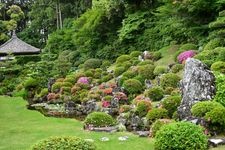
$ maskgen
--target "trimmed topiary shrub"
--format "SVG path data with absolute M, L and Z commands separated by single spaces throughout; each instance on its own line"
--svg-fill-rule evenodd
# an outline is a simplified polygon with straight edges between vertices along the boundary
M 151 124 L 156 120 L 159 119 L 168 118 L 168 111 L 166 109 L 162 108 L 155 108 L 151 110 L 147 113 L 146 117 L 149 121 L 150 125 Z
M 216 108 L 223 108 L 223 104 L 222 106 L 220 103 L 212 101 L 201 101 L 203 102 L 199 102 L 192 106 L 191 110 L 192 114 L 193 115 L 197 117 L 204 117 L 206 114 L 207 113 Z
M 164 92 L 162 88 L 160 87 L 155 87 L 148 89 L 145 93 L 145 95 L 151 99 L 153 101 L 159 101 L 163 98 L 164 94 Z
M 72 83 L 68 82 L 64 82 L 63 81 L 62 86 L 67 87 L 72 87 L 74 85 Z
M 103 127 L 114 126 L 116 123 L 116 121 L 112 118 L 113 117 L 103 112 L 93 112 L 87 116 L 84 122 L 85 126 L 89 126 L 90 125 L 96 127 Z
M 131 58 L 131 56 L 127 55 L 122 55 L 116 59 L 116 61 L 117 65 L 118 63 L 122 64 L 122 63 L 130 60 Z
M 215 101 L 223 105 L 224 107 L 225 105 L 225 97 L 224 99 L 225 95 L 225 86 L 224 88 L 225 84 L 224 85 L 225 81 L 225 75 L 223 74 L 216 74 L 216 94 L 214 98 Z
M 130 93 L 128 94 L 136 94 L 141 92 L 143 88 L 142 89 L 142 85 L 141 82 L 135 79 L 129 79 L 125 81 L 124 80 L 123 86 L 126 91 Z
M 114 74 L 117 78 L 119 76 L 126 71 L 125 67 L 116 67 L 114 71 Z
M 206 135 L 204 135 L 203 130 L 201 127 L 196 125 L 189 122 L 178 122 L 176 123 L 171 123 L 167 125 L 164 125 L 157 133 L 155 139 L 155 149 L 158 150 L 204 150 L 208 149 L 208 140 Z
M 93 59 L 89 59 L 84 62 L 84 68 L 87 69 L 92 69 L 99 68 L 100 67 L 102 63 L 100 59 L 96 59 L 92 58 Z
M 130 55 L 132 58 L 137 57 L 142 54 L 141 53 L 140 51 L 132 51 L 130 54 Z
M 144 78 L 145 79 L 154 79 L 154 76 L 155 78 L 153 71 L 154 73 L 155 66 L 153 65 L 142 65 L 144 66 L 139 66 L 138 69 L 138 74 Z
M 211 70 L 214 71 L 222 73 L 225 73 L 225 62 L 221 61 L 217 61 L 219 62 L 214 62 L 211 66 Z
M 211 40 L 205 45 L 204 50 L 212 50 L 216 48 L 221 46 L 222 44 L 223 46 L 223 40 L 218 38 L 216 38 Z
M 144 117 L 148 112 L 151 108 L 152 107 L 151 102 L 152 101 L 145 100 L 141 100 L 137 102 L 137 104 L 135 112 L 139 117 Z
M 146 60 L 144 61 L 143 61 L 139 63 L 138 62 L 138 66 L 150 65 L 154 65 L 154 62 L 151 60 Z
M 130 79 L 136 76 L 136 73 L 133 71 L 127 70 L 129 71 L 127 71 L 122 74 L 124 76 L 122 77 L 126 77 Z
M 167 69 L 165 66 L 156 66 L 153 72 L 155 76 L 162 75 L 160 74 L 166 73 Z
M 34 88 L 39 85 L 37 84 L 39 83 L 38 80 L 31 77 L 27 79 L 26 79 L 24 83 L 24 88 L 27 89 Z
M 175 88 L 178 87 L 178 84 L 181 79 L 179 76 L 173 73 L 168 73 L 164 75 L 163 75 L 160 80 L 160 84 L 162 88 L 163 86 L 164 90 L 166 87 L 171 87 Z
M 96 146 L 92 143 L 76 137 L 72 137 L 68 136 L 69 137 L 51 137 L 47 139 L 41 141 L 36 144 L 32 147 L 32 150 L 65 150 L 96 150 Z
M 184 65 L 182 64 L 175 64 L 177 65 L 173 65 L 171 69 L 172 74 L 173 73 L 177 73 L 184 68 Z
M 173 120 L 167 119 L 157 119 L 151 126 L 150 133 L 151 137 L 155 137 L 156 133 L 161 129 L 161 127 L 167 124 L 174 122 Z
M 181 102 L 181 96 L 168 96 L 170 97 L 165 97 L 167 98 L 163 99 L 162 103 L 162 107 L 166 109 L 168 111 L 168 115 L 171 119 L 173 115 L 173 114 L 177 109 L 178 105 L 179 106 Z
M 190 43 L 186 43 L 188 44 L 184 44 L 178 49 L 181 50 L 185 50 L 183 51 L 189 50 L 193 49 L 191 50 L 197 50 L 198 49 L 197 45 Z
M 152 54 L 152 59 L 155 61 L 159 60 L 162 56 L 161 52 L 157 51 L 153 53 Z

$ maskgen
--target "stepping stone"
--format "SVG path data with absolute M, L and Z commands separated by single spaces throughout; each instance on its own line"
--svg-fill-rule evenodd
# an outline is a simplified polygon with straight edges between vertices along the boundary
M 86 141 L 90 142 L 94 142 L 94 140 L 92 139 L 83 139 Z
M 106 141 L 109 141 L 109 138 L 107 137 L 103 137 L 99 140 L 104 142 Z
M 128 138 L 128 136 L 122 136 L 124 137 L 119 137 L 118 140 L 121 141 L 126 141 Z
M 211 145 L 214 147 L 217 147 L 219 145 L 225 145 L 225 139 L 210 139 L 208 140 L 210 144 Z

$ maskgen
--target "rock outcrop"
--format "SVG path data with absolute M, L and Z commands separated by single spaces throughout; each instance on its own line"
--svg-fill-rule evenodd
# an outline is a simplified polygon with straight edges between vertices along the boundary
M 189 118 L 191 115 L 191 107 L 196 103 L 200 101 L 211 100 L 215 94 L 215 77 L 211 71 L 209 70 L 207 66 L 200 61 L 192 58 L 188 58 L 186 61 L 183 79 L 180 83 L 180 87 L 182 94 L 182 99 L 181 104 L 178 108 L 178 113 L 179 117 L 181 120 Z

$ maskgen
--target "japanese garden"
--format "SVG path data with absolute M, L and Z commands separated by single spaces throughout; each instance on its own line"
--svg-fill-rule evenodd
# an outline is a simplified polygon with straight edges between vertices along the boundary
M 225 0 L 82 0 L 0 0 L 0 139 L 0 150 L 225 150 Z

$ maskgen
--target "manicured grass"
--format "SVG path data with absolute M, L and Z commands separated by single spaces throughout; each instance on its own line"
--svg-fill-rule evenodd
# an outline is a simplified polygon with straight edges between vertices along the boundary
M 75 136 L 88 139 L 94 139 L 95 142 L 99 150 L 153 150 L 153 140 L 149 138 L 140 138 L 135 135 L 131 133 L 126 132 L 122 133 L 101 133 L 84 131 L 82 128 L 82 123 L 74 119 L 53 118 L 45 117 L 43 115 L 36 111 L 27 110 L 25 106 L 26 106 L 26 102 L 20 98 L 16 98 L 0 97 L 0 150 L 23 150 L 30 149 L 31 146 L 39 140 L 47 138 L 51 136 L 55 136 L 66 135 Z M 127 136 L 130 138 L 126 141 L 121 142 L 117 138 L 121 136 Z M 99 139 L 103 137 L 107 137 L 111 140 L 106 142 L 101 142 Z

